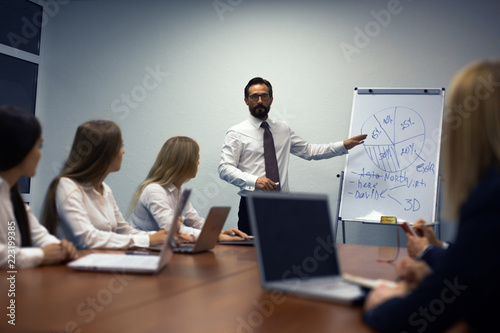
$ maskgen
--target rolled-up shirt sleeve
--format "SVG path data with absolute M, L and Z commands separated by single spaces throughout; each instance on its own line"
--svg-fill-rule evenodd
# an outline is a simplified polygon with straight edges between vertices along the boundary
M 333 143 L 323 144 L 315 144 L 309 143 L 291 131 L 290 135 L 291 137 L 291 153 L 296 156 L 300 157 L 306 160 L 317 160 L 326 159 L 334 157 L 343 155 L 348 153 L 347 149 L 344 146 L 342 141 Z

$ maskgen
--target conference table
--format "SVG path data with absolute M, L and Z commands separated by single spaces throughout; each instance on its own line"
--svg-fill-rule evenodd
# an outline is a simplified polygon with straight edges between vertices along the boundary
M 373 332 L 362 320 L 362 310 L 360 306 L 321 301 L 261 290 L 256 252 L 254 246 L 217 245 L 212 251 L 196 254 L 174 254 L 167 267 L 157 275 L 150 275 L 75 271 L 64 265 L 18 270 L 15 279 L 15 297 L 6 297 L 12 286 L 7 278 L 7 271 L 2 271 L 2 278 L 0 282 L 1 302 L 0 332 L 216 332 L 220 333 L 285 332 Z M 342 271 L 359 276 L 392 280 L 396 278 L 395 264 L 376 261 L 396 255 L 396 248 L 347 244 L 336 244 Z M 15 299 L 15 326 L 8 324 L 9 299 Z M 407 255 L 406 248 L 401 248 L 399 259 Z M 86 250 L 82 254 L 94 252 Z

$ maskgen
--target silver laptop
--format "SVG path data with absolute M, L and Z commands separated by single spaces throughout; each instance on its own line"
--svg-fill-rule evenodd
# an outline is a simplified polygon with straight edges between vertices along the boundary
M 97 253 L 91 254 L 66 264 L 71 268 L 77 270 L 108 271 L 122 272 L 139 273 L 156 274 L 160 272 L 168 263 L 173 253 L 173 248 L 172 244 L 176 242 L 174 237 L 177 233 L 177 219 L 182 213 L 190 194 L 191 190 L 183 190 L 176 212 L 173 219 L 172 227 L 168 234 L 166 242 L 163 243 L 161 253 L 158 255 L 138 254 L 134 255 Z
M 187 253 L 197 253 L 206 251 L 212 249 L 215 245 L 221 232 L 230 210 L 230 207 L 212 207 L 209 212 L 206 219 L 202 229 L 195 244 L 187 244 L 174 247 L 174 252 Z
M 344 303 L 351 303 L 362 299 L 366 293 L 359 286 L 345 281 L 342 277 L 336 250 L 335 237 L 336 223 L 332 223 L 329 212 L 328 197 L 323 195 L 253 192 L 247 196 L 247 202 L 252 230 L 255 236 L 255 243 L 259 265 L 262 288 L 268 290 L 277 290 L 298 296 L 302 296 Z

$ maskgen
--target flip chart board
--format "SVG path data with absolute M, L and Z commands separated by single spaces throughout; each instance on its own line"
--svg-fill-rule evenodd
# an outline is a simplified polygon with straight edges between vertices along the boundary
M 438 191 L 440 149 L 444 101 L 444 88 L 417 89 L 355 88 L 354 95 L 349 138 L 359 134 L 368 134 L 364 144 L 350 150 L 346 160 L 339 210 L 339 219 L 347 221 L 380 222 L 380 216 L 396 216 L 399 222 L 407 221 L 413 223 L 420 217 L 429 222 L 436 222 Z

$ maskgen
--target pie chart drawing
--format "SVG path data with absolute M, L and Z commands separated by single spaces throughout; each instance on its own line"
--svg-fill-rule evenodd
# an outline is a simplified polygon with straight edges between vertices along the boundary
M 394 106 L 377 112 L 372 116 L 366 120 L 362 127 L 361 132 L 367 134 L 364 144 L 365 152 L 372 162 L 381 170 L 387 172 L 398 172 L 403 170 L 410 166 L 419 158 L 425 141 L 425 125 L 421 116 L 414 110 L 410 108 L 401 106 Z

